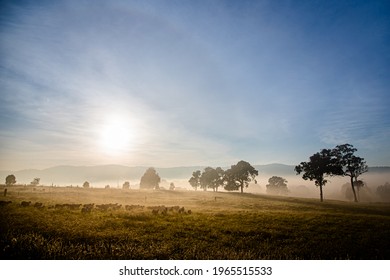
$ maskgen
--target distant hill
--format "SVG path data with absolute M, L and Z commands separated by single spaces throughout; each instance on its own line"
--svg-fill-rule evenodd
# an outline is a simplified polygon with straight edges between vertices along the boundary
M 253 166 L 259 171 L 259 175 L 262 174 L 280 176 L 286 176 L 295 175 L 294 167 L 296 166 L 290 165 L 289 165 L 274 163 L 275 164 L 257 165 Z
M 119 165 L 98 165 L 96 166 L 58 166 L 41 170 L 33 169 L 29 169 L 17 171 L 0 171 L 0 180 L 5 182 L 5 177 L 10 174 L 14 174 L 18 183 L 23 184 L 28 184 L 36 177 L 41 178 L 41 184 L 57 184 L 61 185 L 66 184 L 82 185 L 83 181 L 96 182 L 102 182 L 106 181 L 117 182 L 121 184 L 126 180 L 138 181 L 144 173 L 147 168 L 141 166 L 131 167 Z M 187 167 L 155 168 L 162 179 L 189 179 L 195 170 L 203 170 L 206 166 L 191 166 Z M 274 176 L 291 176 L 295 174 L 293 165 L 275 164 L 268 164 L 264 165 L 253 165 L 259 171 L 259 175 Z M 390 173 L 390 167 L 371 167 L 368 172 L 379 174 Z M 229 167 L 223 167 L 225 170 Z
M 389 173 L 390 171 L 390 167 L 384 166 L 386 167 L 369 167 L 369 171 L 367 172 L 372 173 Z

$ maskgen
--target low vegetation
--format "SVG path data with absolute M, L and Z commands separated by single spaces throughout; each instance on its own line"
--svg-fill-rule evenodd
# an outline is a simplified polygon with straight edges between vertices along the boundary
M 319 202 L 313 199 L 307 199 L 237 193 L 193 191 L 133 190 L 109 189 L 61 188 L 47 187 L 39 191 L 29 187 L 12 187 L 0 205 L 0 258 L 5 259 L 390 259 L 390 205 L 382 203 L 362 203 L 358 204 L 335 201 Z

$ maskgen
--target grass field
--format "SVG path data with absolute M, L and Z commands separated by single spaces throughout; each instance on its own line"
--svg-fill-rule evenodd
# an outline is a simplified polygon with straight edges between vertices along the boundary
M 390 259 L 390 204 L 378 203 L 355 203 L 336 201 L 326 201 L 322 203 L 315 199 L 295 198 L 236 193 L 192 191 L 151 191 L 108 189 L 54 188 L 9 187 L 7 196 L 0 199 L 12 203 L 0 205 L 0 259 L 204 259 L 383 259 Z M 92 211 L 83 211 L 83 204 L 94 204 Z M 22 201 L 31 201 L 31 205 L 24 207 L 20 206 Z M 71 209 L 63 204 L 82 204 Z M 167 207 L 178 206 L 174 209 L 156 208 L 163 205 Z M 44 207 L 34 207 L 35 202 L 42 203 Z M 105 210 L 101 204 L 112 204 Z

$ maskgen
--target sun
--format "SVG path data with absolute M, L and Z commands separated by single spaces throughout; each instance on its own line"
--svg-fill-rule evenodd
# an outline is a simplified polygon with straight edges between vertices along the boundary
M 103 151 L 108 154 L 114 155 L 122 153 L 127 151 L 131 148 L 134 137 L 134 129 L 131 124 L 120 117 L 117 116 L 108 118 L 104 124 L 100 132 L 100 145 Z

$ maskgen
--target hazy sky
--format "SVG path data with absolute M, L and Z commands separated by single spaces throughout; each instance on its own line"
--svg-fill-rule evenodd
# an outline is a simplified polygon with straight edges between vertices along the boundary
M 331 148 L 338 144 L 351 143 L 370 166 L 390 165 L 390 1 L 384 1 L 175 1 L 78 1 L 1 1 L 0 15 L 0 169 L 44 168 L 56 165 L 73 165 L 118 164 L 162 167 L 188 165 L 228 166 L 242 159 L 254 164 L 276 163 L 297 164 L 323 148 Z

